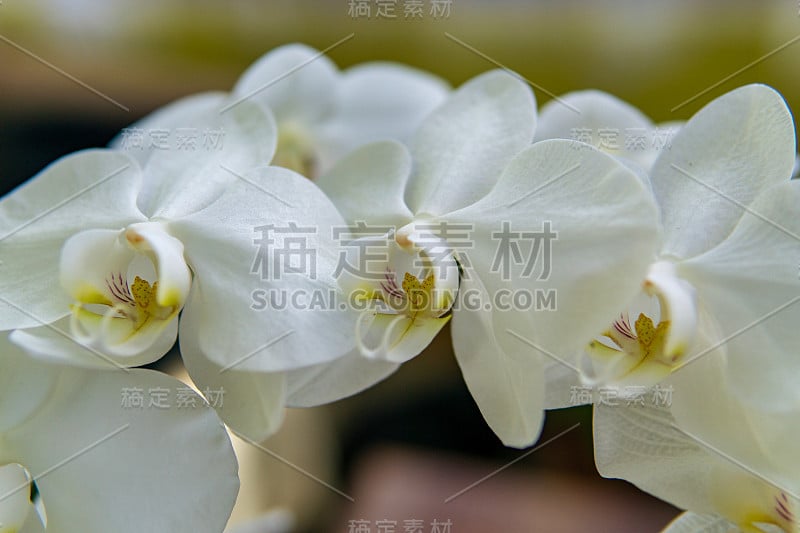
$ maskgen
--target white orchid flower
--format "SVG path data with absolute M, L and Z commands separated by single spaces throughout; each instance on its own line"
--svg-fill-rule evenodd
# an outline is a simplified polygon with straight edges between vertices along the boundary
M 228 112 L 245 102 L 254 101 L 271 110 L 277 125 L 277 144 L 272 164 L 294 170 L 312 180 L 329 169 L 335 161 L 362 144 L 385 139 L 407 140 L 425 116 L 446 98 L 449 88 L 443 80 L 428 73 L 398 64 L 379 62 L 364 63 L 340 72 L 332 61 L 320 52 L 302 44 L 291 44 L 276 48 L 260 58 L 241 75 L 224 110 Z M 128 131 L 149 133 L 163 131 L 165 123 L 174 128 L 185 128 L 188 119 L 202 110 L 202 103 L 195 99 L 185 99 L 178 105 L 172 105 L 167 111 L 157 112 L 133 126 Z M 131 146 L 131 139 L 124 133 L 111 144 L 119 149 L 128 147 L 145 157 L 156 149 L 151 146 Z
M 0 329 L 15 329 L 10 339 L 36 357 L 89 367 L 136 366 L 157 360 L 173 346 L 180 327 L 183 360 L 200 389 L 225 390 L 227 402 L 221 416 L 235 431 L 261 441 L 280 424 L 285 394 L 284 371 L 327 362 L 351 350 L 353 321 L 348 311 L 314 313 L 296 309 L 257 311 L 252 308 L 255 290 L 326 293 L 337 286 L 332 276 L 336 255 L 328 228 L 345 224 L 330 200 L 308 180 L 286 169 L 262 166 L 271 159 L 276 142 L 274 122 L 258 103 L 244 102 L 226 112 L 231 99 L 225 95 L 211 94 L 193 97 L 192 113 L 187 115 L 182 101 L 148 119 L 149 124 L 168 131 L 177 125 L 225 129 L 225 146 L 211 150 L 154 150 L 136 162 L 129 151 L 91 150 L 64 158 L 0 201 L 0 260 L 4 271 L 0 284 Z M 309 248 L 319 248 L 316 271 L 267 280 L 252 271 L 257 252 L 257 227 L 288 224 L 325 228 Z
M 215 411 L 179 380 L 150 370 L 107 371 L 81 369 L 39 362 L 24 355 L 3 337 L 0 343 L 0 530 L 4 533 L 90 533 L 158 531 L 185 532 L 222 532 L 233 507 L 239 487 L 236 459 L 229 438 Z M 157 406 L 147 404 L 153 390 L 161 395 Z M 130 399 L 139 394 L 141 402 Z M 181 406 L 177 403 L 180 396 L 185 403 Z
M 45 357 L 53 357 L 65 350 L 53 350 L 54 345 L 73 343 L 42 325 L 56 323 L 59 329 L 69 331 L 72 339 L 108 357 L 84 352 L 87 366 L 108 365 L 111 360 L 130 367 L 155 361 L 173 345 L 177 332 L 177 316 L 186 302 L 193 276 L 185 258 L 186 248 L 170 228 L 170 224 L 206 207 L 218 197 L 229 183 L 239 180 L 222 166 L 248 169 L 271 159 L 275 143 L 275 129 L 268 113 L 252 102 L 229 114 L 218 113 L 227 100 L 223 94 L 206 94 L 195 98 L 204 108 L 187 125 L 225 129 L 228 142 L 216 149 L 158 151 L 141 166 L 126 153 L 104 150 L 87 150 L 60 159 L 0 201 L 0 270 L 0 330 L 38 327 L 35 344 Z
M 672 139 L 684 124 L 677 122 L 656 124 L 639 110 L 631 105 L 610 94 L 595 90 L 572 92 L 561 96 L 542 106 L 540 113 L 535 137 L 535 141 L 559 138 L 587 143 L 628 163 L 632 163 L 635 168 L 648 172 L 660 153 L 671 148 Z
M 692 532 L 795 533 L 800 530 L 800 471 L 796 459 L 796 443 L 799 435 L 796 421 L 800 411 L 799 405 L 782 411 L 762 411 L 745 405 L 726 378 L 725 360 L 718 353 L 698 361 L 691 371 L 676 373 L 668 382 L 672 390 L 672 404 L 656 405 L 646 401 L 641 404 L 595 405 L 595 459 L 602 476 L 626 479 L 646 491 L 688 511 L 666 529 L 669 533 Z
M 790 180 L 795 157 L 795 135 L 791 115 L 779 93 L 763 85 L 750 85 L 728 93 L 699 111 L 673 139 L 672 149 L 661 153 L 651 172 L 652 187 L 661 210 L 664 237 L 661 250 L 643 282 L 641 295 L 586 349 L 579 365 L 588 384 L 619 386 L 623 391 L 630 385 L 651 386 L 693 360 L 717 349 L 738 354 L 729 361 L 728 371 L 738 391 L 753 402 L 766 406 L 800 398 L 796 350 L 800 342 L 800 304 L 800 280 L 796 274 L 800 258 L 800 183 Z M 561 399 L 549 401 L 550 406 L 564 406 L 564 385 L 560 386 Z
M 539 436 L 543 395 L 542 350 L 564 353 L 592 337 L 592 328 L 613 316 L 616 304 L 629 301 L 639 288 L 634 276 L 644 274 L 655 253 L 657 215 L 650 195 L 635 175 L 611 157 L 591 148 L 575 150 L 569 141 L 547 141 L 532 146 L 536 113 L 534 97 L 526 85 L 504 72 L 491 72 L 466 83 L 424 121 L 410 143 L 410 151 L 398 143 L 386 142 L 365 146 L 340 162 L 317 181 L 355 229 L 366 227 L 375 233 L 345 243 L 344 261 L 353 269 L 340 271 L 340 286 L 351 294 L 351 304 L 364 310 L 356 330 L 361 353 L 370 363 L 399 364 L 417 355 L 451 318 L 456 356 L 470 390 L 488 422 L 506 444 L 525 447 Z M 498 260 L 498 231 L 553 236 L 552 265 Z M 348 357 L 312 377 L 320 389 L 328 374 L 336 376 L 338 387 L 361 387 L 374 369 L 373 378 L 383 375 L 378 367 L 354 373 L 359 361 Z M 557 311 L 534 311 L 496 305 L 498 295 L 509 297 L 517 293 L 550 294 L 557 293 Z M 534 238 L 529 238 L 513 255 L 532 252 Z M 466 231 L 467 235 L 456 238 L 447 231 Z M 338 369 L 338 364 L 348 365 L 352 375 Z
M 294 170 L 312 179 L 328 171 L 337 160 L 359 146 L 369 142 L 387 139 L 407 140 L 425 117 L 447 97 L 450 88 L 443 80 L 428 73 L 399 64 L 384 62 L 363 63 L 340 72 L 331 60 L 312 48 L 299 44 L 292 44 L 277 48 L 260 58 L 241 77 L 233 91 L 234 97 L 252 99 L 272 109 L 278 126 L 278 146 L 273 164 Z

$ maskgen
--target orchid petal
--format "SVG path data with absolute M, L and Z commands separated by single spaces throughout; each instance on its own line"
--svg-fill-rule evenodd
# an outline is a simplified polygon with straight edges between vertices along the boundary
M 136 196 L 140 183 L 139 169 L 135 161 L 125 154 L 106 150 L 88 150 L 65 157 L 52 164 L 30 181 L 0 200 L 0 319 L 0 330 L 38 326 L 69 314 L 69 299 L 58 284 L 59 255 L 63 244 L 70 236 L 88 227 L 118 229 L 134 222 L 143 221 L 143 215 L 136 209 Z
M 477 276 L 473 274 L 462 280 L 458 305 L 454 312 L 452 331 L 454 351 L 465 381 L 485 420 L 505 445 L 521 448 L 531 445 L 538 439 L 544 419 L 544 366 L 540 354 L 518 349 L 514 351 L 507 350 L 498 340 L 498 335 L 507 335 L 505 331 L 498 331 L 491 310 L 491 297 Z
M 139 201 L 140 209 L 151 218 L 170 220 L 183 217 L 207 207 L 223 193 L 228 186 L 241 178 L 236 173 L 242 170 L 269 164 L 275 153 L 277 142 L 277 127 L 270 110 L 254 102 L 246 101 L 234 106 L 232 97 L 209 98 L 206 106 L 187 117 L 187 123 L 171 132 L 175 139 L 170 148 L 154 151 L 143 168 L 144 181 Z
M 569 93 L 547 103 L 541 108 L 535 137 L 535 141 L 558 138 L 584 141 L 610 154 L 633 161 L 648 170 L 659 153 L 654 146 L 653 133 L 654 125 L 641 111 L 612 95 L 597 90 L 588 90 Z M 582 131 L 589 135 L 586 140 L 579 138 Z
M 392 225 L 398 228 L 411 220 L 412 214 L 403 199 L 406 182 L 411 171 L 411 159 L 407 149 L 399 143 L 386 141 L 367 145 L 346 156 L 336 164 L 332 170 L 318 179 L 317 184 L 326 193 L 348 222 L 362 221 L 370 225 Z
M 192 126 L 196 125 L 198 117 L 207 115 L 209 111 L 216 111 L 227 96 L 221 92 L 206 92 L 181 98 L 164 106 L 125 128 L 109 142 L 109 147 L 116 150 L 124 151 L 139 162 L 140 167 L 144 168 L 148 160 L 158 151 L 170 149 L 186 139 L 180 135 L 188 134 Z
M 341 295 L 333 277 L 337 264 L 339 244 L 331 236 L 331 228 L 344 227 L 344 221 L 327 198 L 312 182 L 293 172 L 275 167 L 254 169 L 245 175 L 246 180 L 231 188 L 223 197 L 203 211 L 169 224 L 169 232 L 184 243 L 186 257 L 195 275 L 192 287 L 196 293 L 183 315 L 198 313 L 191 323 L 198 325 L 196 330 L 184 329 L 181 334 L 199 336 L 198 347 L 204 355 L 222 367 L 263 372 L 277 372 L 329 361 L 348 353 L 354 346 L 352 335 L 356 317 L 340 299 Z M 298 239 L 311 257 L 304 255 L 305 269 L 280 260 L 280 250 L 288 250 L 292 245 L 286 238 Z M 277 294 L 282 300 L 276 303 L 271 297 Z
M 442 318 L 418 317 L 410 317 L 403 314 L 388 314 L 378 313 L 373 316 L 366 311 L 356 324 L 356 339 L 361 355 L 372 360 L 398 364 L 403 363 L 420 354 L 433 340 L 449 320 L 449 316 Z
M 189 532 L 199 530 L 222 531 L 230 513 L 238 488 L 235 457 L 229 439 L 213 410 L 207 408 L 185 409 L 170 405 L 163 408 L 127 407 L 121 401 L 126 391 L 165 391 L 171 400 L 185 384 L 163 374 L 145 370 L 117 371 L 88 371 L 63 368 L 47 402 L 22 423 L 3 433 L 2 463 L 12 457 L 30 471 L 36 482 L 46 510 L 48 532 L 64 533 L 78 530 L 89 533 L 157 531 Z M 174 486 L 191 486 L 192 491 L 175 491 Z M 142 513 L 143 508 L 158 509 L 158 513 Z
M 482 200 L 446 217 L 448 223 L 469 224 L 474 230 L 472 239 L 457 250 L 480 275 L 495 308 L 492 315 L 497 331 L 510 333 L 498 335 L 498 341 L 505 351 L 514 352 L 519 348 L 520 336 L 527 338 L 528 352 L 548 355 L 555 360 L 565 360 L 580 352 L 593 337 L 605 329 L 637 294 L 658 245 L 658 229 L 656 208 L 648 192 L 635 175 L 612 157 L 589 147 L 577 152 L 567 140 L 550 140 L 537 143 L 519 154 L 506 169 L 495 188 Z M 511 305 L 508 300 L 518 293 L 527 298 L 522 305 Z M 514 258 L 514 245 L 520 257 Z M 507 301 L 496 301 L 503 294 Z
M 761 85 L 749 85 L 730 92 L 716 99 L 696 114 L 673 139 L 671 149 L 663 152 L 653 166 L 651 178 L 662 214 L 665 231 L 664 255 L 680 258 L 689 258 L 709 250 L 728 236 L 745 212 L 744 207 L 750 204 L 760 192 L 772 185 L 790 179 L 795 159 L 795 133 L 791 114 L 782 97 L 771 88 Z
M 675 422 L 667 408 L 649 402 L 645 405 L 594 405 L 594 422 L 595 461 L 599 472 L 603 477 L 625 479 L 645 491 L 684 509 L 700 513 L 714 514 L 717 510 L 710 496 L 713 491 L 710 474 L 720 461 L 713 458 L 700 445 L 674 427 Z
M 272 110 L 278 124 L 288 120 L 295 120 L 306 124 L 320 120 L 329 113 L 332 105 L 332 91 L 338 75 L 336 67 L 330 59 L 316 50 L 301 44 L 291 44 L 276 48 L 260 58 L 241 76 L 234 89 L 233 93 L 237 100 L 247 99 L 259 102 Z
M 331 115 L 315 126 L 314 130 L 322 159 L 320 166 L 324 173 L 338 157 L 366 143 L 385 139 L 408 140 L 429 113 L 442 103 L 450 89 L 443 80 L 425 72 L 398 64 L 372 62 L 355 66 L 344 71 L 336 87 L 336 109 Z
M 680 265 L 678 273 L 697 289 L 698 299 L 713 318 L 719 332 L 712 344 L 728 353 L 728 373 L 740 398 L 752 405 L 771 410 L 780 405 L 797 405 L 800 400 L 800 389 L 797 378 L 800 374 L 796 349 L 800 344 L 800 282 L 797 275 L 797 266 L 800 262 L 800 183 L 788 180 L 760 194 L 728 238 L 715 248 Z M 708 350 L 698 350 L 692 357 L 702 356 Z
M 191 378 L 201 391 L 210 391 L 221 392 L 222 404 L 215 406 L 220 417 L 233 432 L 255 442 L 262 442 L 277 431 L 284 419 L 284 404 L 286 393 L 286 378 L 284 373 L 270 373 L 246 371 L 240 371 L 235 368 L 224 368 L 205 356 L 198 343 L 199 338 L 195 333 L 199 327 L 194 321 L 198 320 L 198 314 L 186 313 L 181 320 L 180 348 L 184 364 Z
M 30 486 L 31 480 L 28 474 L 21 465 L 12 463 L 0 466 L 0 494 L 2 498 L 0 502 L 0 533 L 14 533 L 22 528 L 29 517 L 34 520 L 30 498 L 31 490 Z
M 470 204 L 482 197 L 492 188 L 509 160 L 532 142 L 536 120 L 535 98 L 529 87 L 517 78 L 503 71 L 493 71 L 472 79 L 452 94 L 449 99 L 427 117 L 411 141 L 411 151 L 415 165 L 406 193 L 406 201 L 415 214 L 442 215 Z
M 736 533 L 739 529 L 722 517 L 715 515 L 703 515 L 687 511 L 680 515 L 668 525 L 661 533 Z
M 360 392 L 387 378 L 399 368 L 399 364 L 378 359 L 370 359 L 362 356 L 357 349 L 334 361 L 289 371 L 286 375 L 287 381 L 287 407 L 311 407 L 337 401 Z

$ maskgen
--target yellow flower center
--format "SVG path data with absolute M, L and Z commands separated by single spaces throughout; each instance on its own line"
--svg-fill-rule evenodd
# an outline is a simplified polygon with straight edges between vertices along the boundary
M 272 164 L 293 170 L 310 179 L 315 179 L 319 172 L 319 163 L 315 148 L 310 140 L 298 126 L 291 124 L 282 124 L 279 128 L 278 140 Z
M 652 319 L 641 312 L 634 325 L 639 347 L 639 355 L 642 359 L 657 360 L 663 360 L 666 335 L 668 334 L 670 321 L 660 321 L 658 325 L 654 326 Z
M 165 319 L 171 315 L 175 310 L 175 306 L 164 307 L 159 305 L 156 300 L 156 295 L 158 288 L 158 280 L 151 285 L 148 281 L 136 276 L 130 292 L 133 299 L 134 316 L 130 317 L 135 321 L 137 325 L 142 324 L 151 318 Z
M 434 285 L 434 276 L 432 272 L 421 282 L 418 277 L 406 272 L 402 284 L 402 288 L 406 295 L 410 305 L 410 312 L 417 313 L 430 308 L 432 304 L 432 293 Z

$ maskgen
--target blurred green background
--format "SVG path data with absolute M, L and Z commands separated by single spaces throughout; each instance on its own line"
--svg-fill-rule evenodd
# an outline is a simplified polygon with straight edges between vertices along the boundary
M 352 16 L 350 0 L 193 1 L 179 0 L 5 0 L 0 3 L 0 118 L 2 124 L 93 120 L 119 127 L 180 96 L 197 91 L 230 88 L 240 73 L 255 59 L 274 46 L 297 41 L 323 49 L 351 34 L 355 36 L 328 54 L 342 67 L 369 60 L 395 60 L 435 72 L 456 85 L 500 62 L 545 90 L 535 90 L 540 104 L 550 99 L 550 95 L 591 87 L 609 91 L 639 107 L 657 122 L 687 118 L 716 95 L 750 82 L 765 82 L 782 92 L 793 109 L 800 106 L 800 43 L 792 42 L 800 33 L 797 0 L 597 0 L 483 1 L 451 0 L 447 16 L 431 14 L 432 0 L 421 0 L 423 17 L 405 18 L 405 8 L 414 0 L 396 0 L 395 19 L 378 17 L 376 0 L 370 0 L 372 16 Z M 7 160 L 13 140 L 3 135 L 0 156 Z M 83 82 L 128 109 L 124 110 L 81 86 Z M 492 59 L 488 60 L 453 40 L 459 40 Z M 23 172 L 3 166 L 4 174 Z M 691 97 L 696 99 L 678 109 L 673 109 Z
M 193 92 L 230 88 L 241 72 L 267 50 L 291 42 L 303 42 L 322 50 L 353 33 L 353 37 L 328 53 L 343 68 L 365 60 L 395 60 L 434 72 L 456 85 L 501 63 L 536 84 L 539 104 L 571 90 L 592 88 L 609 91 L 637 106 L 657 122 L 687 118 L 716 95 L 750 82 L 767 83 L 782 92 L 793 109 L 800 106 L 800 48 L 800 7 L 797 0 L 630 0 L 450 1 L 447 15 L 430 13 L 435 0 L 420 0 L 422 17 L 405 17 L 406 6 L 415 0 L 396 0 L 393 19 L 378 16 L 377 1 L 331 0 L 212 1 L 204 0 L 3 0 L 0 4 L 0 132 L 0 173 L 4 189 L 37 171 L 41 163 L 32 152 L 46 153 L 45 161 L 82 146 L 104 144 L 109 134 L 171 100 Z M 370 4 L 370 16 L 355 16 L 351 4 Z M 86 89 L 86 85 L 117 102 L 119 106 Z
M 341 68 L 370 60 L 398 61 L 436 73 L 456 85 L 501 63 L 532 82 L 539 103 L 572 90 L 595 88 L 611 92 L 637 106 L 657 122 L 686 119 L 718 95 L 749 82 L 767 83 L 781 92 L 792 108 L 800 109 L 800 7 L 797 0 L 640 0 L 440 1 L 438 16 L 431 13 L 433 0 L 421 0 L 422 17 L 404 17 L 408 0 L 395 1 L 395 18 L 377 17 L 380 2 L 290 0 L 256 1 L 163 0 L 1 0 L 0 9 L 0 194 L 9 190 L 58 157 L 78 149 L 104 145 L 117 131 L 160 106 L 192 92 L 229 89 L 248 65 L 272 47 L 300 41 L 321 50 L 350 37 L 328 53 Z M 355 494 L 360 505 L 351 505 L 289 465 L 239 442 L 243 492 L 233 520 L 239 522 L 268 509 L 286 508 L 296 517 L 299 531 L 347 531 L 348 520 L 420 504 L 410 496 L 426 496 L 424 476 L 399 479 L 389 466 L 400 464 L 410 476 L 416 465 L 444 477 L 458 471 L 469 481 L 519 457 L 522 452 L 504 449 L 485 426 L 461 381 L 445 332 L 434 345 L 389 380 L 365 394 L 322 409 L 291 412 L 284 430 L 265 444 L 288 461 Z M 595 531 L 656 531 L 678 511 L 640 495 L 622 483 L 599 481 L 592 472 L 590 411 L 579 408 L 549 415 L 544 440 L 580 421 L 579 429 L 515 466 L 509 479 L 520 483 L 494 486 L 465 499 L 462 507 L 419 509 L 418 514 L 473 512 L 455 531 L 571 531 L 565 519 L 583 516 Z M 371 16 L 358 15 L 350 10 L 366 2 Z M 407 487 L 385 494 L 378 489 L 385 486 Z M 514 506 L 509 491 L 528 502 Z

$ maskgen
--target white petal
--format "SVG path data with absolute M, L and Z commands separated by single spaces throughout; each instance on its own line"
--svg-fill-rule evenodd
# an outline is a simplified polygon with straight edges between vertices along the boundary
M 202 116 L 210 110 L 216 110 L 227 95 L 221 92 L 206 92 L 181 98 L 164 106 L 125 128 L 109 143 L 109 147 L 118 150 L 124 151 L 137 160 L 142 168 L 154 153 L 164 149 L 166 145 L 173 146 L 178 142 L 177 134 L 181 130 L 185 130 L 196 124 L 198 116 Z
M 357 324 L 356 333 L 357 344 L 362 356 L 374 360 L 397 364 L 405 362 L 420 354 L 433 340 L 449 320 L 449 316 L 442 318 L 419 317 L 413 318 L 400 314 L 396 315 L 379 313 L 373 316 L 364 313 Z
M 24 526 L 19 533 L 47 533 L 38 517 L 33 516 L 33 512 L 29 517 Z
M 612 157 L 589 147 L 576 151 L 569 140 L 549 140 L 534 144 L 513 160 L 494 189 L 483 200 L 446 217 L 449 223 L 469 224 L 473 227 L 472 239 L 460 245 L 459 252 L 481 277 L 494 305 L 493 320 L 498 333 L 498 342 L 509 353 L 520 348 L 519 334 L 529 340 L 531 346 L 523 346 L 527 352 L 547 355 L 556 360 L 568 359 L 581 350 L 599 332 L 603 331 L 637 294 L 658 244 L 656 209 L 649 194 L 635 175 Z M 513 296 L 519 299 L 519 305 L 511 305 Z M 520 257 L 513 257 L 515 245 Z
M 136 207 L 136 197 L 140 184 L 139 168 L 135 161 L 125 154 L 106 150 L 89 150 L 70 155 L 53 163 L 30 181 L 0 200 L 0 319 L 0 330 L 37 326 L 66 315 L 69 311 L 69 299 L 59 285 L 58 267 L 61 248 L 66 239 L 86 228 L 119 228 L 144 219 Z
M 750 531 L 758 531 L 752 526 L 762 523 L 773 524 L 767 531 L 785 531 L 774 526 L 789 527 L 785 518 L 798 503 L 790 496 L 797 486 L 796 478 L 786 485 L 788 492 L 783 492 L 779 484 L 782 467 L 773 468 L 750 437 L 745 413 L 725 390 L 721 372 L 712 370 L 712 358 L 699 361 L 693 371 L 674 376 L 674 419 L 666 409 L 652 405 L 629 407 L 596 406 L 595 411 L 595 455 L 599 471 L 605 476 L 627 479 L 641 488 L 682 508 L 697 512 L 719 514 Z M 719 426 L 726 426 L 727 434 L 719 431 Z
M 296 519 L 293 513 L 285 509 L 278 508 L 267 512 L 255 518 L 226 528 L 225 533 L 290 533 L 295 529 Z
M 317 184 L 330 198 L 348 222 L 364 221 L 369 225 L 392 225 L 398 228 L 411 220 L 412 215 L 403 198 L 405 188 L 411 169 L 411 158 L 406 148 L 399 143 L 387 141 L 364 146 L 344 158 L 329 172 L 318 179 Z
M 610 154 L 632 160 L 647 170 L 658 155 L 654 145 L 654 125 L 641 111 L 610 94 L 594 90 L 588 90 L 569 93 L 547 103 L 541 108 L 534 141 L 559 138 L 586 142 Z
M 237 101 L 244 98 L 262 103 L 271 109 L 279 123 L 289 120 L 307 124 L 322 119 L 331 109 L 333 92 L 338 76 L 337 68 L 330 59 L 311 48 L 300 44 L 290 44 L 275 49 L 263 56 L 247 69 L 235 86 L 233 94 Z
M 323 156 L 322 168 L 324 172 L 329 166 L 328 161 L 333 162 L 347 152 L 365 143 L 387 139 L 408 140 L 429 113 L 443 102 L 449 92 L 449 88 L 443 80 L 425 72 L 397 64 L 373 62 L 358 65 L 344 71 L 336 87 L 335 95 L 336 107 L 331 116 L 313 128 L 316 139 L 322 144 L 320 148 Z
M 8 334 L 4 331 L 0 336 L 0 351 L 3 371 L 0 375 L 0 433 L 21 423 L 34 413 L 47 399 L 58 376 L 58 371 L 56 367 L 39 363 L 32 359 L 24 356 L 8 339 Z
M 0 533 L 15 533 L 21 528 L 28 518 L 36 519 L 30 499 L 31 490 L 30 483 L 30 478 L 24 468 L 20 465 L 12 463 L 0 466 L 0 513 Z
M 674 420 L 666 408 L 648 402 L 644 405 L 594 405 L 594 428 L 595 460 L 599 472 L 603 477 L 625 479 L 645 491 L 682 508 L 701 513 L 716 513 L 716 507 L 710 498 L 714 488 L 711 481 L 712 470 L 722 461 L 711 456 L 695 442 L 673 427 Z
M 103 319 L 94 314 L 80 311 L 81 334 L 76 333 L 71 324 L 72 317 L 68 317 L 47 325 L 33 328 L 13 330 L 8 339 L 32 357 L 40 360 L 58 364 L 97 369 L 115 369 L 145 365 L 158 360 L 174 346 L 178 332 L 178 318 L 169 321 L 160 328 L 150 328 L 122 346 L 110 346 L 102 342 L 88 342 L 86 333 L 113 339 L 122 338 L 131 334 L 131 327 L 126 320 L 118 319 L 103 325 Z
M 699 440 L 710 450 L 716 450 L 753 472 L 757 472 L 776 485 L 784 486 L 789 490 L 797 490 L 797 476 L 800 471 L 794 459 L 797 451 L 791 452 L 789 442 L 795 442 L 799 437 L 797 425 L 792 422 L 797 416 L 797 407 L 785 414 L 751 409 L 737 398 L 739 391 L 726 378 L 725 362 L 718 352 L 700 358 L 690 366 L 675 373 L 670 381 L 674 387 L 672 411 L 680 427 Z
M 167 233 L 165 226 L 160 223 L 142 223 L 129 226 L 125 233 L 125 237 L 130 247 L 147 256 L 152 262 L 155 268 L 158 284 L 156 295 L 156 302 L 163 307 L 175 306 L 181 309 L 188 296 L 191 284 L 191 273 L 183 258 L 184 248 L 180 241 Z
M 475 276 L 462 280 L 458 306 L 454 311 L 452 331 L 454 352 L 465 381 L 485 420 L 505 445 L 521 448 L 531 445 L 538 439 L 544 418 L 544 367 L 540 354 L 520 349 L 514 351 L 506 350 L 498 340 L 498 335 L 506 335 L 505 331 L 496 331 L 491 310 L 491 298 L 479 279 Z
M 298 369 L 287 372 L 287 407 L 310 407 L 333 402 L 356 394 L 387 378 L 399 368 L 399 364 L 380 360 L 363 357 L 357 349 L 333 362 Z
M 119 284 L 128 285 L 128 268 L 135 255 L 134 251 L 121 240 L 122 232 L 118 229 L 89 229 L 73 235 L 67 239 L 62 248 L 59 264 L 59 275 L 63 289 L 74 301 L 87 303 L 110 305 L 125 293 L 118 292 L 114 281 L 119 280 Z
M 74 340 L 125 365 L 149 363 L 159 358 L 171 347 L 175 339 L 177 316 L 183 306 L 192 277 L 183 258 L 183 245 L 167 234 L 160 223 L 141 223 L 129 226 L 124 232 L 109 230 L 90 230 L 74 235 L 64 245 L 61 258 L 61 277 L 64 288 L 74 299 L 70 326 L 71 334 L 69 339 L 42 328 L 45 337 L 51 337 L 50 350 L 44 349 L 43 353 L 62 356 L 76 349 Z M 105 357 L 88 357 L 88 363 L 94 365 L 108 361 Z M 74 356 L 87 361 L 85 350 L 79 350 Z M 150 288 L 158 283 L 154 298 L 149 295 Z M 143 310 L 141 306 L 146 299 L 153 303 Z M 142 295 L 140 290 L 146 287 L 148 294 Z
M 702 515 L 690 512 L 684 512 L 677 518 L 671 522 L 661 533 L 736 533 L 741 531 L 738 528 L 720 516 L 714 515 Z
M 591 403 L 590 399 L 581 397 L 579 393 L 585 386 L 577 370 L 577 366 L 568 361 L 570 366 L 562 363 L 552 361 L 550 362 L 545 362 L 545 392 L 544 409 L 558 409 L 578 406 Z
M 676 361 L 686 354 L 694 338 L 698 319 L 697 306 L 695 292 L 693 287 L 677 276 L 674 264 L 664 261 L 659 261 L 652 265 L 644 284 L 644 289 L 646 293 L 657 296 L 660 304 L 660 314 L 661 320 L 669 320 L 669 331 L 664 348 L 664 355 L 671 362 Z
M 800 292 L 797 266 L 800 262 L 800 182 L 787 181 L 761 194 L 728 238 L 712 250 L 679 266 L 679 273 L 697 289 L 698 299 L 712 316 L 719 331 L 716 341 L 728 354 L 728 374 L 738 395 L 748 403 L 770 409 L 780 405 L 797 405 L 800 400 L 798 381 L 800 369 L 796 346 L 800 346 L 800 303 L 796 299 Z
M 4 434 L 4 451 L 16 457 L 34 475 L 46 509 L 49 532 L 62 533 L 77 531 L 89 533 L 159 531 L 187 532 L 198 531 L 222 531 L 232 508 L 238 490 L 237 465 L 229 439 L 214 411 L 200 403 L 197 408 L 177 407 L 175 397 L 185 385 L 165 375 L 147 370 L 115 371 L 90 371 L 64 370 L 47 404 L 23 424 Z M 124 395 L 135 390 L 144 394 L 145 405 L 142 409 L 124 406 Z M 169 407 L 161 408 L 146 405 L 153 391 L 167 391 Z
M 472 79 L 451 95 L 449 99 L 427 117 L 411 142 L 411 151 L 415 164 L 415 170 L 409 182 L 406 199 L 412 211 L 417 214 L 441 215 L 470 204 L 485 195 L 495 183 L 509 160 L 532 141 L 535 128 L 536 110 L 533 93 L 525 83 L 504 71 L 493 71 Z
M 663 152 L 654 165 L 651 177 L 662 213 L 665 230 L 664 254 L 682 258 L 691 257 L 706 251 L 726 238 L 745 211 L 739 205 L 747 205 L 766 187 L 790 179 L 795 157 L 795 137 L 792 117 L 782 97 L 771 88 L 761 85 L 749 85 L 733 91 L 713 101 L 694 116 L 673 139 L 671 149 Z
M 153 151 L 143 168 L 144 181 L 138 205 L 148 217 L 170 220 L 196 212 L 207 206 L 221 195 L 228 185 L 240 181 L 239 173 L 254 167 L 269 164 L 275 153 L 277 141 L 277 127 L 270 110 L 252 101 L 246 101 L 236 104 L 232 96 L 220 95 L 217 99 L 209 98 L 204 108 L 196 108 L 183 126 L 170 131 L 170 144 L 168 148 Z
M 234 432 L 256 442 L 261 442 L 278 430 L 284 418 L 284 401 L 286 393 L 286 378 L 284 373 L 270 373 L 243 371 L 223 368 L 206 357 L 198 345 L 197 324 L 192 322 L 197 319 L 196 315 L 184 314 L 181 323 L 180 348 L 185 367 L 200 391 L 221 392 L 221 405 L 215 406 L 220 417 Z
M 196 293 L 183 315 L 195 313 L 199 348 L 209 358 L 223 367 L 266 372 L 277 372 L 329 361 L 350 352 L 354 345 L 352 335 L 357 315 L 346 308 L 333 276 L 338 258 L 338 245 L 331 235 L 331 227 L 344 227 L 343 220 L 328 199 L 312 182 L 293 172 L 275 167 L 255 169 L 245 176 L 253 185 L 242 182 L 205 210 L 170 225 L 170 232 L 184 243 L 187 260 L 195 275 L 193 283 Z M 288 259 L 280 253 L 304 245 L 307 252 Z

